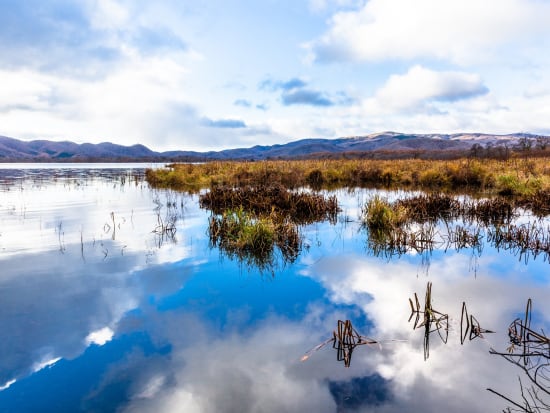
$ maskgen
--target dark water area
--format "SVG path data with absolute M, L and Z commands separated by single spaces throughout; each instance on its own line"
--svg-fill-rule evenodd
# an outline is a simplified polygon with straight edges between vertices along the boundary
M 362 190 L 334 192 L 342 209 L 335 223 L 321 222 L 299 227 L 304 246 L 294 263 L 277 260 L 269 270 L 254 268 L 212 247 L 208 233 L 209 211 L 199 208 L 198 196 L 150 188 L 143 179 L 144 165 L 21 165 L 0 167 L 0 412 L 442 412 L 499 412 L 512 404 L 487 389 L 522 403 L 521 389 L 526 396 L 534 383 L 523 370 L 542 365 L 536 378 L 542 402 L 549 401 L 545 376 L 549 343 L 531 343 L 529 348 L 542 354 L 515 358 L 517 365 L 490 350 L 507 354 L 510 344 L 509 327 L 517 317 L 524 326 L 526 303 L 532 299 L 529 327 L 534 333 L 548 331 L 550 308 L 550 265 L 545 256 L 509 249 L 498 249 L 488 241 L 474 247 L 454 248 L 442 241 L 428 250 L 391 254 L 373 250 L 359 216 L 366 201 L 376 193 L 391 198 L 411 196 L 407 193 Z M 351 320 L 354 333 L 333 340 L 339 320 Z M 463 304 L 478 323 L 478 332 L 464 322 Z M 518 223 L 535 222 L 535 218 L 525 214 L 517 218 Z M 429 284 L 432 288 L 428 307 L 425 295 Z M 429 312 L 430 326 L 421 325 Z M 512 353 L 525 348 L 518 342 Z M 366 343 L 348 343 L 358 338 Z M 416 309 L 415 292 L 421 308 Z M 536 225 L 549 226 L 543 219 Z

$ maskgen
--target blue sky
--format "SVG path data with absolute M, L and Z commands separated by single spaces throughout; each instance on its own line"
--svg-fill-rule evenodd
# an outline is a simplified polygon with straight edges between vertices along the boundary
M 0 5 L 0 134 L 23 139 L 71 140 L 78 142 L 113 142 L 127 145 L 142 143 L 156 150 L 213 150 L 280 143 L 308 137 L 332 138 L 361 135 L 389 130 L 416 133 L 484 132 L 489 133 L 531 132 L 550 135 L 550 1 L 540 0 L 316 0 L 211 1 L 161 0 L 1 0 Z

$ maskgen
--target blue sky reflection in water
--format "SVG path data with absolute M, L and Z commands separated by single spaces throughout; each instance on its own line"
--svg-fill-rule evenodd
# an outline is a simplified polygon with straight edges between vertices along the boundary
M 375 256 L 366 249 L 366 235 L 358 221 L 358 213 L 371 192 L 337 192 L 343 208 L 338 224 L 318 223 L 302 229 L 306 247 L 294 264 L 279 265 L 272 276 L 244 266 L 210 249 L 207 231 L 208 212 L 198 208 L 197 198 L 168 191 L 151 191 L 146 184 L 120 170 L 114 175 L 84 172 L 51 180 L 42 175 L 10 184 L 2 180 L 0 203 L 0 322 L 3 330 L 0 342 L 0 412 L 93 411 L 148 412 L 199 412 L 346 411 L 373 411 L 480 412 L 502 410 L 507 404 L 484 389 L 488 387 L 517 398 L 519 370 L 499 357 L 488 353 L 490 346 L 503 351 L 507 345 L 506 330 L 510 322 L 524 311 L 526 299 L 532 297 L 534 305 L 532 328 L 548 327 L 548 263 L 540 257 L 525 262 L 507 251 L 496 252 L 486 244 L 478 257 L 470 251 L 435 249 L 427 264 L 418 253 L 389 259 Z M 436 336 L 432 337 L 429 360 L 423 361 L 423 334 L 407 322 L 410 312 L 408 300 L 416 292 L 422 299 L 428 280 L 433 283 L 433 306 L 450 316 L 449 342 L 444 346 Z M 339 319 L 351 319 L 359 333 L 381 340 L 403 340 L 356 348 L 350 369 L 336 361 L 336 352 L 328 345 L 303 362 L 299 359 L 307 351 L 330 336 Z M 463 300 L 482 325 L 498 332 L 460 346 L 460 311 Z M 162 239 L 154 231 L 160 221 L 177 215 L 175 239 Z

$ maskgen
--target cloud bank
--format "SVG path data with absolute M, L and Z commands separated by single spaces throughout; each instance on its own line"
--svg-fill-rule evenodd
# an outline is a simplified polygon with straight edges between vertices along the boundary
M 491 0 L 480 2 L 473 0 L 445 2 L 434 0 L 423 0 L 412 2 L 405 0 L 371 0 L 358 10 L 337 13 L 332 17 L 328 31 L 317 39 L 304 45 L 310 51 L 314 60 L 322 62 L 332 62 L 344 60 L 358 61 L 363 60 L 379 61 L 389 59 L 398 59 L 409 60 L 419 58 L 427 58 L 449 61 L 460 65 L 497 58 L 499 51 L 526 39 L 536 40 L 539 36 L 548 36 L 548 25 L 550 18 L 550 7 L 549 3 L 532 0 Z M 519 57 L 522 52 L 516 49 L 514 56 Z

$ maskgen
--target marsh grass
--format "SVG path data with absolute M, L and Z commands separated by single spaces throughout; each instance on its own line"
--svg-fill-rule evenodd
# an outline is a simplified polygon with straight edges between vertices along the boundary
M 209 162 L 202 164 L 175 164 L 164 170 L 147 170 L 146 179 L 153 186 L 173 188 L 189 192 L 200 192 L 200 206 L 209 209 L 219 217 L 227 212 L 242 208 L 256 222 L 270 221 L 272 228 L 283 223 L 289 227 L 325 220 L 335 223 L 338 209 L 336 197 L 323 197 L 318 190 L 351 187 L 423 190 L 426 194 L 391 202 L 379 197 L 373 198 L 364 206 L 362 220 L 368 231 L 368 243 L 373 252 L 388 255 L 404 253 L 408 251 L 429 252 L 440 242 L 445 242 L 447 247 L 480 249 L 480 231 L 466 226 L 449 227 L 446 235 L 437 234 L 434 224 L 440 221 L 448 222 L 460 219 L 471 226 L 497 226 L 487 236 L 497 248 L 510 249 L 521 254 L 526 251 L 550 256 L 546 230 L 540 231 L 510 228 L 510 224 L 522 211 L 530 211 L 538 217 L 550 215 L 550 169 L 546 158 L 511 157 L 502 160 L 465 158 L 452 160 L 426 160 L 418 159 L 372 160 L 359 159 L 240 162 Z M 469 194 L 468 200 L 461 200 L 456 194 Z M 288 242 L 287 251 L 294 251 L 294 242 Z
M 250 186 L 280 184 L 289 189 L 308 187 L 317 190 L 349 187 L 436 190 L 467 192 L 499 193 L 514 196 L 528 197 L 541 190 L 550 189 L 550 169 L 546 158 L 512 158 L 506 160 L 488 159 L 481 160 L 469 158 L 449 160 L 396 159 L 392 160 L 345 159 L 335 160 L 281 160 L 250 162 L 209 162 L 202 164 L 172 164 L 169 169 L 147 170 L 146 180 L 154 187 L 167 187 L 192 192 L 218 185 L 241 186 Z
M 396 200 L 394 208 L 399 211 L 405 211 L 401 213 L 406 216 L 406 220 L 418 222 L 423 222 L 432 221 L 440 219 L 450 219 L 455 217 L 460 213 L 461 207 L 460 203 L 455 197 L 441 193 L 429 193 L 410 198 Z
M 532 222 L 518 225 L 509 224 L 507 225 L 496 226 L 488 229 L 487 241 L 494 245 L 497 250 L 507 250 L 511 251 L 520 257 L 526 260 L 531 256 L 536 257 L 542 254 L 546 259 L 550 258 L 550 228 L 542 226 Z
M 290 191 L 280 184 L 269 185 L 251 186 L 233 188 L 229 186 L 216 186 L 209 191 L 200 195 L 199 200 L 200 206 L 219 214 L 232 209 L 241 208 L 258 216 L 268 216 L 277 220 L 277 217 L 286 218 L 298 224 L 307 224 L 327 220 L 334 224 L 339 210 L 336 196 L 326 197 L 318 193 L 296 192 Z
M 400 228 L 410 217 L 407 209 L 390 203 L 385 199 L 377 195 L 368 201 L 363 209 L 364 221 L 365 223 L 371 231 L 383 233 Z
M 255 266 L 262 270 L 273 268 L 275 261 L 275 246 L 278 248 L 285 262 L 294 262 L 301 249 L 301 241 L 297 227 L 288 221 L 279 217 L 259 217 L 244 210 L 242 206 L 238 208 L 226 210 L 220 215 L 213 215 L 209 221 L 209 233 L 211 245 L 218 248 L 231 258 L 235 257 L 250 266 Z
M 213 212 L 209 225 L 209 233 L 212 246 L 217 247 L 227 255 L 263 269 L 273 266 L 275 260 L 274 251 L 276 246 L 285 262 L 292 262 L 297 258 L 302 246 L 298 226 L 326 220 L 335 223 L 339 207 L 335 196 L 326 197 L 317 193 L 290 191 L 280 184 L 242 187 L 216 186 L 209 191 L 200 195 L 199 200 L 200 206 Z
M 537 220 L 523 224 L 513 224 L 513 219 L 519 216 L 518 205 L 529 205 L 522 201 L 516 201 L 512 199 L 499 197 L 491 199 L 473 200 L 460 200 L 449 194 L 425 194 L 406 199 L 400 199 L 390 203 L 376 195 L 368 201 L 363 211 L 363 222 L 368 231 L 367 246 L 374 254 L 389 257 L 414 251 L 418 253 L 430 253 L 436 248 L 440 247 L 446 249 L 453 248 L 457 251 L 468 248 L 480 254 L 485 234 L 487 242 L 498 250 L 507 250 L 524 259 L 541 255 L 546 259 L 550 257 L 550 227 L 545 227 L 543 221 Z M 538 201 L 538 208 L 545 208 L 543 202 Z M 456 224 L 456 220 L 462 220 L 464 225 Z M 437 227 L 438 222 L 442 222 L 444 226 Z

